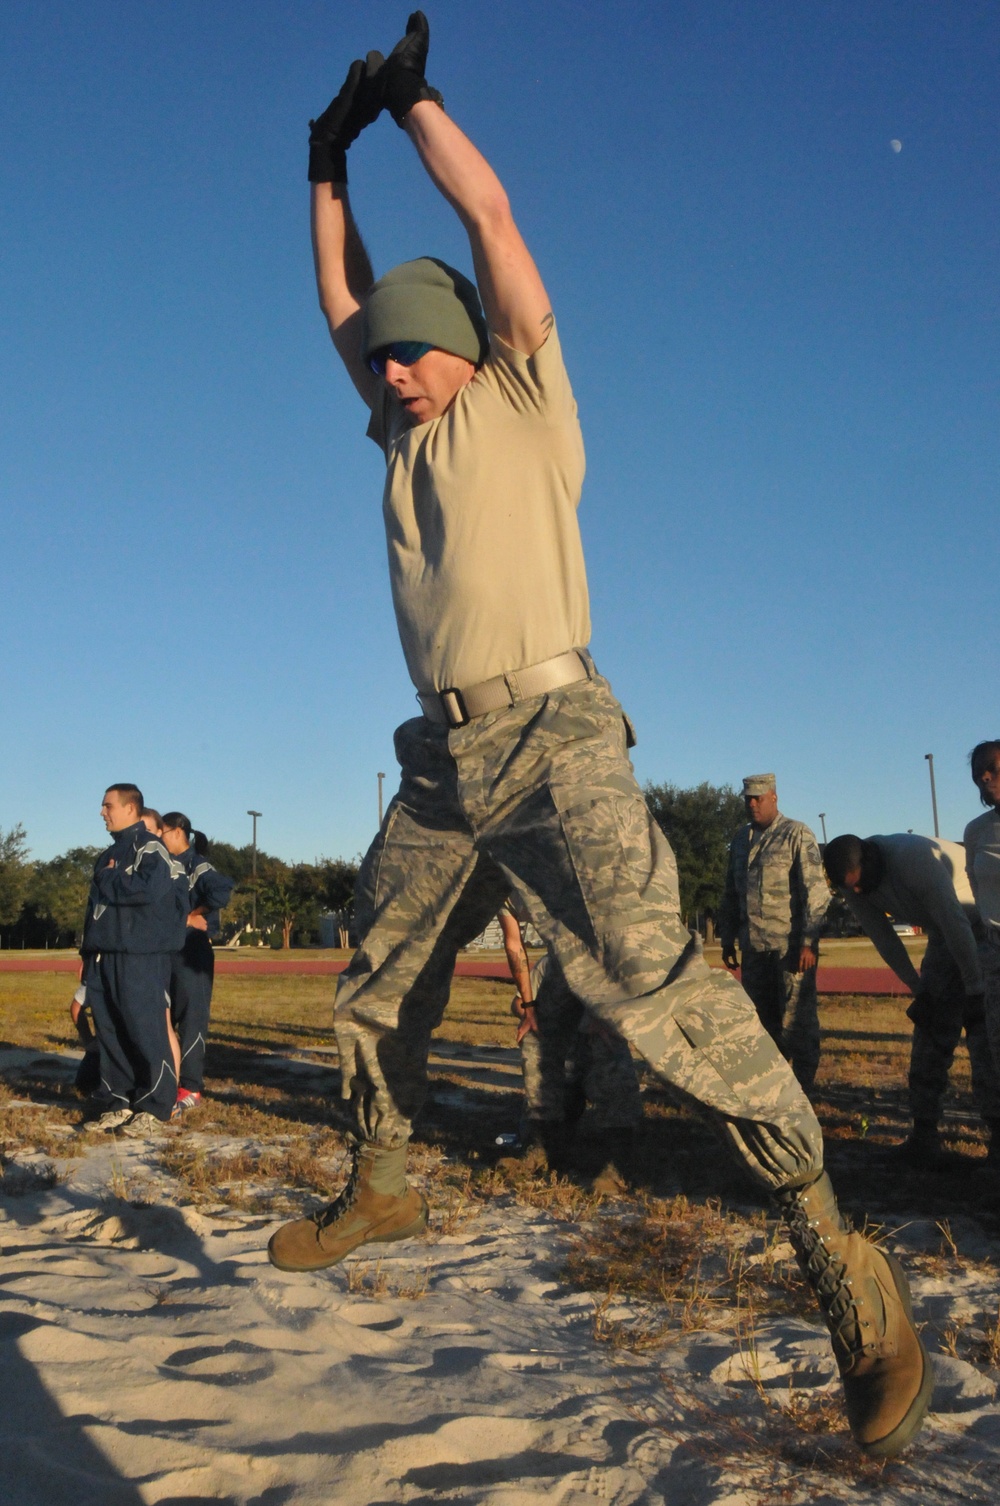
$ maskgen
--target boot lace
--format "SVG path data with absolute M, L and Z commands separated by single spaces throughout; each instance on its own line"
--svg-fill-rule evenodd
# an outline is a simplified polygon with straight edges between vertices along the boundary
M 360 1180 L 360 1156 L 358 1148 L 353 1151 L 351 1171 L 347 1182 L 334 1201 L 324 1209 L 310 1216 L 320 1232 L 335 1222 L 352 1207 L 356 1199 Z
M 792 1200 L 784 1209 L 793 1245 L 801 1268 L 816 1295 L 825 1318 L 842 1371 L 847 1374 L 864 1356 L 877 1352 L 878 1342 L 874 1334 L 868 1339 L 865 1332 L 872 1326 L 862 1316 L 848 1276 L 846 1263 L 837 1250 L 829 1247 L 801 1204 Z

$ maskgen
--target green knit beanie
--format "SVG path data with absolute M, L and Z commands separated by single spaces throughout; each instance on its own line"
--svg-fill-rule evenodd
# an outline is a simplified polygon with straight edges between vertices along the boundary
M 398 341 L 417 341 L 427 343 L 480 365 L 488 350 L 488 331 L 475 284 L 461 273 L 437 258 L 425 257 L 396 266 L 375 283 L 364 301 L 361 356 L 366 362 L 373 352 Z

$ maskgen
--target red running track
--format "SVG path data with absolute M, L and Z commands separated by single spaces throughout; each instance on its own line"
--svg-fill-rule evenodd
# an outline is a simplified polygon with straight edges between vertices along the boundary
M 346 968 L 347 960 L 330 958 L 237 956 L 219 949 L 216 953 L 216 974 L 223 975 L 263 976 L 272 975 L 336 975 Z M 907 995 L 909 990 L 888 968 L 841 968 L 820 966 L 817 980 L 818 992 L 825 994 Z M 22 956 L 10 951 L 0 954 L 0 972 L 52 972 L 76 974 L 80 963 L 74 957 L 37 955 Z M 457 976 L 486 978 L 504 982 L 512 982 L 506 964 L 502 961 L 460 958 L 455 969 Z

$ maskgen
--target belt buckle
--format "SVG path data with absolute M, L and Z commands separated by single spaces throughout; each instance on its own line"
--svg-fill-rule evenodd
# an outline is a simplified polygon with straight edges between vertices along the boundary
M 470 719 L 461 691 L 456 688 L 445 688 L 438 693 L 441 705 L 447 722 L 453 728 L 458 728 L 467 724 Z

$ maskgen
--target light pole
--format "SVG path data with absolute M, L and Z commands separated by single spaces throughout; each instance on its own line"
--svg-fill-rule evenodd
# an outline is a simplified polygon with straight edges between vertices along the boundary
M 934 755 L 931 753 L 923 755 L 928 762 L 929 768 L 930 782 L 934 829 L 934 834 L 936 838 L 940 836 L 934 770 Z
M 256 934 L 257 926 L 257 821 L 263 813 L 255 810 L 248 810 L 247 814 L 253 818 L 252 857 L 252 930 Z
M 819 813 L 819 818 L 822 824 L 823 841 L 824 847 L 827 843 L 827 835 L 825 821 L 825 813 Z
M 377 772 L 378 790 L 378 825 L 380 831 L 383 821 L 383 782 L 386 776 L 384 772 Z

